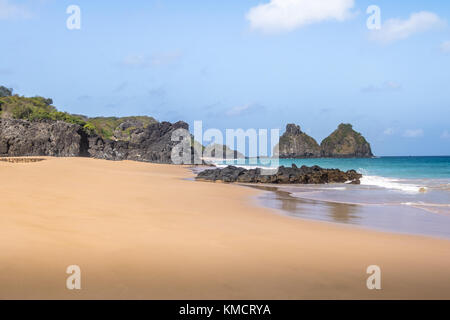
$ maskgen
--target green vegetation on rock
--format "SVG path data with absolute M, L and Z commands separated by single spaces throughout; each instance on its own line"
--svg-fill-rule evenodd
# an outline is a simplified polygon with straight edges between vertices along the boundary
M 370 145 L 362 135 L 354 130 L 351 124 L 340 124 L 336 130 L 329 136 L 323 140 L 321 144 L 322 156 L 329 157 L 371 157 L 373 156 Z
M 58 111 L 56 107 L 52 105 L 53 103 L 52 99 L 40 97 L 25 97 L 17 95 L 12 95 L 12 89 L 8 89 L 0 85 L 0 118 L 8 118 L 35 121 L 47 120 L 60 121 L 78 125 L 89 135 L 97 134 L 105 139 L 123 140 L 126 141 L 130 140 L 131 133 L 137 129 L 142 129 L 158 122 L 154 118 L 146 116 L 114 117 L 101 117 L 91 118 L 81 115 L 75 115 L 65 112 Z
M 107 139 L 129 140 L 131 133 L 135 130 L 141 128 L 145 128 L 152 124 L 157 123 L 157 121 L 153 117 L 143 116 L 132 116 L 128 117 L 103 117 L 89 118 L 88 123 L 92 125 L 97 133 L 101 136 Z
M 52 105 L 52 100 L 41 97 L 33 97 L 29 98 L 16 95 L 13 96 L 0 97 L 0 114 L 1 118 L 7 118 L 20 119 L 32 121 L 45 120 L 49 120 L 62 121 L 83 126 L 86 124 L 82 117 L 72 115 L 68 113 L 59 111 Z
M 343 140 L 346 136 L 351 135 L 352 135 L 357 143 L 368 143 L 365 139 L 360 133 L 353 130 L 353 126 L 350 124 L 339 124 L 338 129 L 334 131 L 331 135 L 323 140 L 322 143 L 327 144 L 336 144 Z

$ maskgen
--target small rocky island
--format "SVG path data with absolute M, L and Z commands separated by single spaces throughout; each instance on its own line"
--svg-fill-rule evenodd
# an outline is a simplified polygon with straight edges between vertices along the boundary
M 285 133 L 281 137 L 278 145 L 278 150 L 275 148 L 274 156 L 278 156 L 277 155 L 281 158 L 319 158 L 321 155 L 321 149 L 319 145 L 316 140 L 305 133 L 301 131 L 300 126 L 293 124 L 287 124 Z
M 259 183 L 280 184 L 316 184 L 343 183 L 360 184 L 361 175 L 354 170 L 344 172 L 338 169 L 324 169 L 318 166 L 307 167 L 303 166 L 299 168 L 294 163 L 291 167 L 280 166 L 274 174 L 268 175 L 262 174 L 261 168 L 251 169 L 245 169 L 240 167 L 230 166 L 224 168 L 210 169 L 202 171 L 197 175 L 196 180 L 202 181 L 221 182 Z
M 340 124 L 337 129 L 326 138 L 319 145 L 314 138 L 301 131 L 300 126 L 293 124 L 288 124 L 285 132 L 280 138 L 278 146 L 278 151 L 275 147 L 274 154 L 279 156 L 279 158 L 368 158 L 373 157 L 371 146 L 362 135 L 354 130 L 351 124 Z
M 366 140 L 360 133 L 354 130 L 352 124 L 340 124 L 336 130 L 321 142 L 321 157 L 344 158 L 371 158 L 373 155 L 370 144 Z

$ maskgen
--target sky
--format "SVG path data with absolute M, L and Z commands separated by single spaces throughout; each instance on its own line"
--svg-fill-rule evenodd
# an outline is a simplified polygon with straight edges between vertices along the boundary
M 340 122 L 350 123 L 368 139 L 375 155 L 450 155 L 450 2 L 438 0 L 421 1 L 355 0 L 225 0 L 220 1 L 142 0 L 128 1 L 0 0 L 0 84 L 14 89 L 15 93 L 26 96 L 38 95 L 52 98 L 59 110 L 91 116 L 150 115 L 161 121 L 187 121 L 192 128 L 194 120 L 202 120 L 204 129 L 284 129 L 287 123 L 295 123 L 319 142 L 336 129 Z M 72 4 L 80 8 L 80 29 L 68 29 L 67 21 L 74 22 L 67 10 Z M 373 5 L 378 6 L 381 19 L 379 30 L 373 22 L 366 10 Z

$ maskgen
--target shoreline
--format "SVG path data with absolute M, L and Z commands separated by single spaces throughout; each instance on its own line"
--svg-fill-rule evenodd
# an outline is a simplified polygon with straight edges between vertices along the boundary
M 444 233 L 436 233 L 436 230 L 425 233 L 418 231 L 413 231 L 406 228 L 400 229 L 390 228 L 386 225 L 390 222 L 386 221 L 384 225 L 374 225 L 358 221 L 361 217 L 361 213 L 368 215 L 378 214 L 375 211 L 384 211 L 383 216 L 386 220 L 387 213 L 385 212 L 387 207 L 393 212 L 393 207 L 407 214 L 411 212 L 416 215 L 420 214 L 429 216 L 434 223 L 438 224 L 440 219 L 444 218 L 447 223 L 447 215 L 440 213 L 432 212 L 425 208 L 413 205 L 409 206 L 400 204 L 393 206 L 369 203 L 355 203 L 340 201 L 309 198 L 304 196 L 298 197 L 294 195 L 292 191 L 284 190 L 290 185 L 262 185 L 238 184 L 244 187 L 260 190 L 262 194 L 254 196 L 253 202 L 260 207 L 273 210 L 277 214 L 295 219 L 348 227 L 377 232 L 401 235 L 418 236 L 450 241 L 450 232 L 442 228 Z M 323 207 L 335 208 L 334 214 L 342 215 L 339 217 L 325 216 L 323 213 L 319 214 L 316 213 L 327 210 Z M 312 213 L 306 216 L 301 215 L 298 211 L 305 211 L 313 205 L 319 205 L 322 209 L 312 210 L 317 214 Z M 348 211 L 352 211 L 352 217 L 354 221 L 345 215 Z M 296 207 L 305 206 L 301 210 Z M 352 192 L 350 189 L 345 192 Z M 395 219 L 402 219 L 396 216 Z M 391 214 L 399 214 L 397 212 Z
M 426 187 L 414 186 L 414 180 L 408 181 L 399 179 L 396 181 L 387 177 L 364 176 L 359 178 L 366 183 L 353 185 L 346 183 L 325 183 L 317 184 L 287 183 L 241 182 L 237 181 L 229 182 L 263 191 L 271 190 L 270 192 L 258 197 L 257 204 L 262 207 L 276 210 L 285 215 L 315 221 L 322 221 L 341 224 L 354 225 L 372 230 L 402 234 L 429 236 L 441 239 L 450 239 L 450 205 L 447 200 L 448 185 L 443 184 L 447 179 L 437 179 L 429 180 Z M 206 175 L 197 181 L 221 182 L 224 178 L 217 174 L 211 173 Z M 198 174 L 210 167 L 190 168 L 194 174 Z M 233 173 L 227 172 L 227 179 L 233 179 Z M 375 178 L 378 180 L 373 184 L 369 182 Z M 248 170 L 248 166 L 239 167 Z M 400 223 L 407 220 L 409 223 Z M 226 167 L 222 164 L 219 168 Z M 315 207 L 321 207 L 320 211 Z M 436 185 L 439 180 L 440 185 Z M 383 184 L 379 185 L 380 180 Z
M 329 190 L 334 190 L 349 185 L 340 183 L 322 184 L 309 184 L 305 185 L 285 184 L 249 183 L 238 182 L 226 183 L 219 180 L 215 181 L 195 180 L 195 175 L 204 170 L 210 169 L 210 166 L 200 166 L 195 167 L 187 166 L 190 172 L 194 175 L 186 180 L 190 181 L 216 184 L 218 183 L 243 187 L 249 189 L 258 190 L 258 194 L 251 196 L 248 200 L 251 204 L 259 208 L 272 211 L 275 214 L 284 217 L 302 220 L 306 222 L 321 223 L 347 228 L 354 228 L 362 230 L 398 235 L 413 236 L 430 238 L 439 240 L 450 241 L 450 234 L 446 236 L 389 230 L 363 225 L 346 223 L 337 221 L 333 221 L 329 219 L 323 220 L 311 217 L 307 218 L 293 214 L 292 210 L 287 210 L 283 208 L 277 208 L 273 200 L 275 194 L 283 194 L 292 199 L 286 202 L 296 201 L 300 202 L 307 201 L 319 202 L 342 206 L 359 206 L 364 207 L 369 206 L 378 208 L 385 206 L 374 203 L 364 203 L 329 200 L 322 199 L 318 200 L 313 198 L 301 197 L 294 196 L 292 190 L 286 190 L 296 188 L 309 187 L 312 189 L 332 186 Z M 412 204 L 410 208 L 415 208 L 422 212 L 432 213 L 433 215 L 446 216 L 440 213 L 430 212 L 428 209 L 413 205 Z M 270 200 L 266 201 L 264 194 L 269 195 Z M 397 204 L 398 207 L 404 204 Z
M 2 201 L 0 205 L 0 299 L 225 299 L 450 299 L 450 245 L 450 241 L 420 236 L 394 234 L 288 217 L 277 214 L 272 210 L 256 206 L 250 199 L 261 192 L 237 185 L 211 183 L 188 180 L 193 177 L 188 167 L 127 161 L 117 162 L 85 158 L 50 158 L 45 161 L 23 164 L 0 163 Z M 66 266 L 79 264 L 83 273 L 82 290 L 75 292 L 65 289 Z M 382 290 L 368 290 L 366 268 L 376 263 L 382 270 Z

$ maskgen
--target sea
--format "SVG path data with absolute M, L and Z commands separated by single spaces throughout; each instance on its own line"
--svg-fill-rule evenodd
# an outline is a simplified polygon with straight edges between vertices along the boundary
M 269 185 L 253 186 L 265 191 L 256 200 L 261 204 L 293 217 L 354 225 L 367 228 L 390 232 L 421 235 L 450 239 L 450 156 L 430 156 L 428 157 L 380 157 L 357 159 L 320 158 L 316 159 L 280 159 L 276 162 L 268 163 L 267 159 L 255 159 L 216 161 L 215 165 L 219 167 L 234 165 L 245 168 L 287 166 L 317 165 L 323 168 L 335 168 L 345 171 L 353 169 L 362 174 L 361 185 L 338 184 L 320 185 Z

